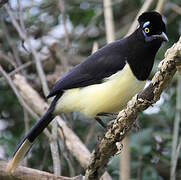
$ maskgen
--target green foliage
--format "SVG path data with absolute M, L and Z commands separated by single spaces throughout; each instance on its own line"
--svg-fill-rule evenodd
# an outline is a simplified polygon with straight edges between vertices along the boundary
M 75 8 L 72 9 L 72 10 L 69 14 L 70 19 L 73 23 L 74 26 L 82 25 L 87 26 L 90 22 L 92 18 L 95 14 L 94 15 L 94 11 L 95 10 L 91 9 L 86 10 L 75 7 Z

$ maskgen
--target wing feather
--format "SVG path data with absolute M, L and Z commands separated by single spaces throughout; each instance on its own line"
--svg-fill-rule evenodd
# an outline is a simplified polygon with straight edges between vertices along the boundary
M 85 61 L 80 64 L 76 66 L 62 78 L 58 81 L 56 83 L 52 89 L 47 97 L 51 97 L 61 93 L 62 94 L 64 90 L 75 88 L 88 86 L 90 85 L 97 84 L 101 83 L 103 79 L 110 76 L 114 74 L 118 71 L 122 70 L 126 63 L 122 54 L 120 50 L 121 48 L 121 42 L 120 40 L 106 46 L 102 48 L 92 55 L 88 57 Z

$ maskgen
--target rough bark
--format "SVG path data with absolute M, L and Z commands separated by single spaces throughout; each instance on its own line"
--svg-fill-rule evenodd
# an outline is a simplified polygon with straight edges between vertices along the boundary
M 165 58 L 159 64 L 157 73 L 154 76 L 149 86 L 145 89 L 138 95 L 135 95 L 128 103 L 126 108 L 121 111 L 116 119 L 109 128 L 95 150 L 93 151 L 89 165 L 86 171 L 85 179 L 90 180 L 95 180 L 99 178 L 104 172 L 110 157 L 114 156 L 118 149 L 116 143 L 122 141 L 127 134 L 131 129 L 133 124 L 138 116 L 138 113 L 146 109 L 151 105 L 158 101 L 163 90 L 167 87 L 170 82 L 176 71 L 176 61 L 181 63 L 181 37 L 178 42 L 173 45 L 165 54 Z

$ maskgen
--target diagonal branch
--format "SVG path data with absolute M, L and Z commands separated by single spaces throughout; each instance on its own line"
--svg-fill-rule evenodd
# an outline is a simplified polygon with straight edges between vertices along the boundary
M 146 109 L 151 105 L 158 101 L 163 90 L 167 87 L 170 82 L 176 71 L 176 61 L 181 61 L 181 37 L 178 42 L 173 45 L 165 54 L 165 58 L 159 63 L 158 70 L 149 86 L 145 89 L 138 95 L 136 95 L 128 102 L 127 107 L 120 112 L 116 120 L 111 125 L 101 141 L 96 149 L 92 154 L 90 163 L 86 171 L 86 176 L 85 174 L 87 180 L 94 180 L 98 179 L 104 173 L 105 169 L 110 157 L 114 155 L 118 151 L 116 143 L 122 141 L 131 129 L 133 124 L 137 117 L 138 113 Z

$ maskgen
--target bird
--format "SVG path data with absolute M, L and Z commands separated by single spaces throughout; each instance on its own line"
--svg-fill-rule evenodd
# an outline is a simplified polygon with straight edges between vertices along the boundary
M 153 66 L 156 54 L 163 42 L 167 42 L 168 38 L 166 34 L 166 24 L 162 15 L 155 11 L 149 11 L 141 14 L 138 18 L 138 28 L 130 35 L 106 45 L 91 55 L 84 61 L 76 66 L 56 82 L 49 94 L 46 98 L 53 98 L 53 99 L 47 111 L 24 137 L 19 144 L 12 158 L 9 162 L 7 168 L 8 172 L 12 172 L 17 168 L 19 164 L 31 147 L 34 141 L 53 119 L 57 115 L 61 113 L 78 112 L 90 118 L 97 118 L 100 114 L 107 113 L 113 113 L 118 112 L 124 108 L 129 100 L 136 94 L 144 89 L 145 83 L 149 76 Z

